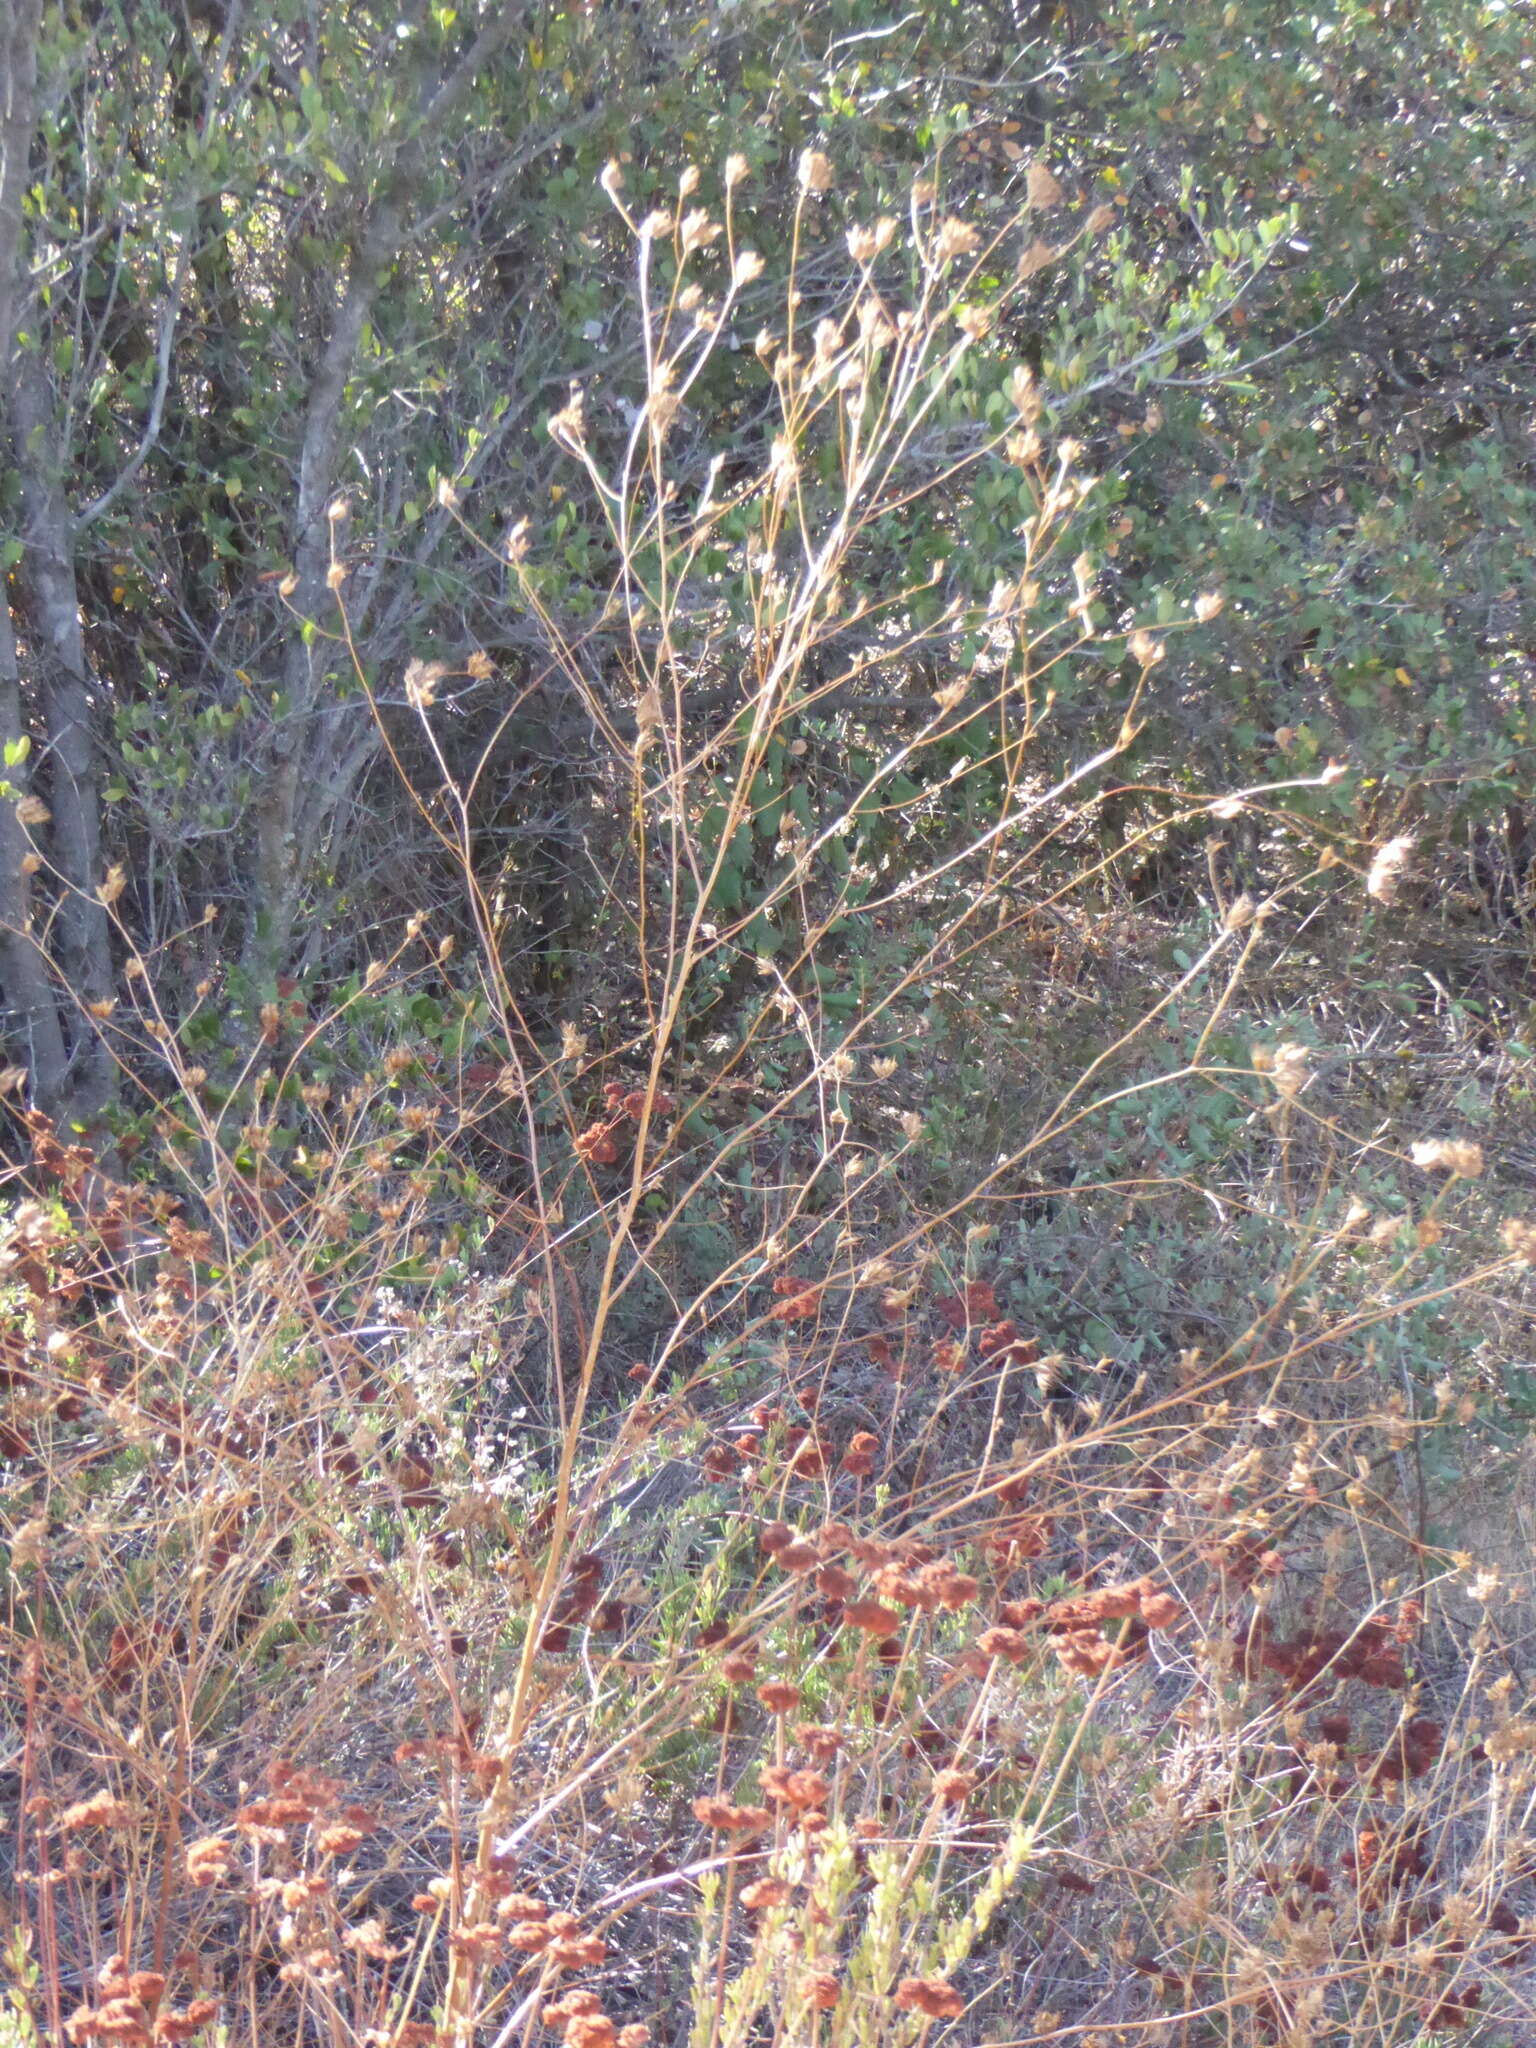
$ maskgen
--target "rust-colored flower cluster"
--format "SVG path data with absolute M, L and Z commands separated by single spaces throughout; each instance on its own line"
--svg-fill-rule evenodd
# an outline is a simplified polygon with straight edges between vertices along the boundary
M 771 1824 L 771 1816 L 767 1807 L 760 1805 L 737 1805 L 722 1798 L 705 1796 L 694 1800 L 692 1810 L 702 1825 L 721 1832 L 745 1834 L 761 1833 Z
M 957 1612 L 978 1598 L 979 1582 L 930 1545 L 913 1538 L 882 1540 L 857 1536 L 844 1522 L 829 1522 L 809 1534 L 798 1531 L 784 1521 L 765 1524 L 759 1535 L 760 1546 L 781 1569 L 802 1576 L 815 1572 L 815 1586 L 825 1602 L 826 1619 L 879 1639 L 891 1637 L 901 1628 L 903 1612 Z M 865 1568 L 864 1582 L 838 1560 L 845 1556 Z
M 290 1830 L 322 1824 L 315 1842 L 327 1854 L 344 1854 L 377 1829 L 377 1822 L 364 1807 L 342 1804 L 343 1787 L 338 1781 L 279 1759 L 267 1769 L 270 1794 L 241 1806 L 234 1815 L 235 1830 L 253 1844 L 278 1846 L 286 1843 Z M 188 1868 L 196 1883 L 206 1884 L 217 1881 L 213 1873 L 219 1860 L 218 1837 L 194 1843 L 188 1853 Z M 194 1855 L 197 1859 L 198 1876 L 193 1873 Z
M 978 1355 L 984 1360 L 1012 1366 L 1036 1363 L 1041 1355 L 1037 1338 L 1023 1336 L 1012 1319 L 1004 1319 L 983 1327 L 977 1342 Z
M 1453 1983 L 1421 2009 L 1426 2027 L 1458 2030 L 1467 2026 L 1472 2014 L 1481 2003 L 1483 1988 L 1480 1982 Z
M 495 1905 L 496 1924 L 491 1931 L 513 1951 L 540 1958 L 551 1968 L 567 1970 L 596 1967 L 606 1958 L 607 1946 L 601 1937 L 582 1930 L 578 1917 L 567 1911 L 551 1911 L 545 1903 L 531 1896 L 513 1891 L 500 1897 Z
M 799 1321 L 814 1318 L 818 1312 L 824 1289 L 821 1284 L 788 1274 L 774 1276 L 771 1287 L 776 1303 L 768 1312 L 771 1319 L 782 1321 Z
M 580 1131 L 573 1142 L 578 1157 L 589 1164 L 612 1165 L 622 1157 L 618 1134 L 628 1124 L 640 1124 L 649 1110 L 652 1115 L 666 1114 L 675 1106 L 675 1098 L 661 1091 L 649 1093 L 643 1089 L 629 1089 L 616 1080 L 604 1084 L 603 1097 L 605 1115 Z
M 1376 1786 L 1424 1777 L 1433 1769 L 1444 1750 L 1445 1730 L 1441 1723 L 1430 1717 L 1414 1716 L 1402 1725 L 1384 1751 L 1368 1769 L 1369 1783 Z
M 571 1630 L 585 1624 L 600 1632 L 608 1632 L 624 1626 L 625 1610 L 622 1601 L 600 1601 L 600 1593 L 607 1568 L 606 1562 L 599 1552 L 580 1552 L 570 1560 L 566 1583 L 550 1614 L 539 1640 L 539 1648 L 554 1655 L 569 1648 Z
M 827 1779 L 819 1772 L 811 1769 L 797 1770 L 785 1765 L 771 1765 L 764 1769 L 761 1779 L 764 1796 L 773 1803 L 790 1806 L 798 1815 L 824 1806 L 829 1794 Z
M 185 1851 L 185 1865 L 187 1877 L 195 1889 L 207 1889 L 229 1878 L 236 1868 L 233 1846 L 221 1837 L 215 1835 L 195 1839 Z
M 59 1817 L 59 1826 L 66 1833 L 119 1829 L 128 1825 L 132 1817 L 132 1810 L 127 1802 L 102 1789 L 85 1800 L 77 1802 L 66 1808 Z
M 941 1977 L 902 1979 L 894 1996 L 894 2003 L 900 2009 L 920 2013 L 929 2018 L 959 2018 L 965 2010 L 965 2000 L 958 1990 Z
M 620 2024 L 604 2013 L 600 1996 L 591 1990 L 575 1989 L 544 2007 L 541 2016 L 546 2026 L 561 2033 L 567 2048 L 643 2048 L 650 2037 L 648 2027 L 638 2023 Z
M 168 1979 L 159 1971 L 133 1971 L 122 1957 L 113 1957 L 97 1978 L 99 2003 L 81 2005 L 65 2022 L 65 2033 L 73 2045 L 97 2041 L 125 2044 L 125 2048 L 149 2048 L 149 2044 L 168 2044 L 190 2040 L 216 2018 L 218 2007 L 212 1998 L 199 1998 L 178 2009 L 162 2004 Z
M 980 1634 L 968 1663 L 980 1675 L 994 1658 L 1019 1666 L 1031 1652 L 1031 1628 L 1041 1628 L 1064 1669 L 1089 1678 L 1120 1667 L 1142 1653 L 1151 1632 L 1170 1629 L 1183 1618 L 1184 1609 L 1174 1592 L 1148 1576 L 1135 1580 L 1067 1597 L 1048 1604 L 1036 1599 L 1005 1602 L 1000 1606 L 998 1623 Z M 1113 1638 L 1105 1631 L 1117 1622 L 1121 1625 Z
M 980 1325 L 994 1323 L 1000 1311 L 992 1283 L 978 1280 L 967 1283 L 954 1295 L 940 1298 L 934 1304 L 935 1311 L 951 1330 L 958 1332 Z
M 1301 1692 L 1326 1674 L 1333 1680 L 1356 1679 L 1369 1686 L 1399 1690 L 1407 1680 L 1401 1644 L 1410 1639 L 1399 1632 L 1412 1624 L 1402 1619 L 1392 1629 L 1381 1619 L 1365 1619 L 1353 1630 L 1311 1628 L 1288 1640 L 1274 1634 L 1264 1616 L 1256 1616 L 1238 1633 L 1237 1644 L 1245 1674 L 1251 1677 L 1264 1670 L 1274 1674 L 1288 1691 Z
M 1098 1589 L 1052 1603 L 1044 1612 L 1043 1625 L 1052 1637 L 1054 1650 L 1063 1667 L 1074 1674 L 1091 1677 L 1124 1665 L 1142 1652 L 1150 1632 L 1170 1629 L 1178 1623 L 1184 1611 L 1175 1593 L 1148 1577 L 1135 1581 Z M 1123 1625 L 1112 1640 L 1104 1631 L 1115 1621 Z

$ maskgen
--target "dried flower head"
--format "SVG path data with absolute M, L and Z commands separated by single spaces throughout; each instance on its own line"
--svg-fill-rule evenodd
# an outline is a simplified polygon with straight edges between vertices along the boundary
M 818 1724 L 801 1723 L 792 1731 L 794 1740 L 816 1763 L 825 1764 L 831 1762 L 843 1747 L 843 1735 L 837 1728 Z
M 837 2006 L 841 1993 L 840 1979 L 832 1971 L 812 1971 L 804 1981 L 804 1992 L 807 2005 L 813 2010 L 832 2010 Z
M 217 1835 L 196 1839 L 186 1849 L 185 1864 L 188 1880 L 196 1888 L 208 1888 L 228 1877 L 234 1868 L 234 1853 L 232 1845 Z
M 791 1895 L 791 1886 L 783 1879 L 769 1877 L 758 1880 L 744 1888 L 740 1894 L 741 1902 L 748 1911 L 755 1912 L 765 1911 L 787 1903 Z
M 725 1833 L 760 1833 L 769 1825 L 770 1815 L 767 1807 L 735 1805 L 721 1798 L 705 1797 L 694 1800 L 692 1811 L 702 1825 Z
M 155 2019 L 154 2036 L 157 2043 L 175 2043 L 189 2040 L 213 2022 L 218 2012 L 217 2001 L 211 1998 L 201 1998 L 189 2002 L 185 2007 L 162 2009 Z
M 1403 835 L 1391 839 L 1378 849 L 1369 867 L 1365 885 L 1368 896 L 1384 905 L 1390 905 L 1395 899 L 1414 844 L 1410 836 Z
M 869 1431 L 859 1431 L 852 1437 L 842 1460 L 842 1469 L 852 1476 L 867 1476 L 873 1472 L 879 1448 L 879 1439 Z
M 1410 1148 L 1410 1155 L 1414 1164 L 1426 1170 L 1442 1170 L 1456 1178 L 1472 1179 L 1482 1175 L 1484 1168 L 1484 1157 L 1481 1146 L 1474 1142 L 1448 1139 L 1415 1141 Z
M 1254 1059 L 1255 1070 L 1268 1072 L 1278 1095 L 1285 1101 L 1295 1100 L 1312 1078 L 1308 1048 L 1293 1042 L 1286 1042 L 1268 1052 L 1261 1061 L 1261 1053 L 1256 1049 Z
M 899 1613 L 875 1599 L 867 1597 L 850 1603 L 843 1609 L 843 1619 L 852 1627 L 873 1636 L 882 1638 L 894 1635 L 900 1628 L 901 1618 Z
M 972 254 L 980 247 L 981 237 L 975 227 L 951 215 L 943 221 L 935 232 L 932 249 L 935 264 L 942 265 L 958 257 Z
M 131 1810 L 128 1803 L 103 1789 L 84 1801 L 77 1802 L 64 1810 L 59 1819 L 60 1828 L 66 1832 L 126 1827 L 131 1818 Z
M 828 1783 L 821 1773 L 813 1770 L 796 1770 L 780 1764 L 766 1767 L 762 1774 L 762 1788 L 766 1797 L 778 1804 L 785 1804 L 802 1811 L 823 1806 L 828 1796 Z
M 1047 210 L 1062 204 L 1066 198 L 1065 190 L 1055 175 L 1045 163 L 1037 160 L 1029 165 L 1026 172 L 1026 199 L 1031 207 L 1041 210 Z
M 896 1992 L 894 2002 L 899 2009 L 918 2012 L 932 2018 L 956 2018 L 963 2014 L 965 2007 L 964 1997 L 943 1978 L 903 1978 Z

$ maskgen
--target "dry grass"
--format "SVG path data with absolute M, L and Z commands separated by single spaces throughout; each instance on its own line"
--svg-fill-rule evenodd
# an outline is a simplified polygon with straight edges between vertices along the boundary
M 465 870 L 465 919 L 502 1056 L 458 1067 L 411 1034 L 404 999 L 446 973 L 446 948 L 421 924 L 334 1010 L 273 999 L 245 1071 L 215 1093 L 155 1008 L 153 962 L 133 983 L 139 1023 L 175 1079 L 131 1185 L 32 1118 L 2 1249 L 9 1806 L 11 2040 L 524 2044 L 891 2048 L 917 2042 L 1411 2043 L 1461 2029 L 1528 2039 L 1536 1735 L 1518 1590 L 1434 1526 L 1455 1513 L 1435 1460 L 1465 1435 L 1486 1515 L 1502 1454 L 1477 1374 L 1507 1355 L 1535 1238 L 1477 1153 L 1465 1088 L 1518 1115 L 1521 1061 L 1480 1077 L 1473 1046 L 1401 1100 L 1373 1093 L 1371 997 L 1297 948 L 1373 944 L 1372 850 L 1314 822 L 1278 832 L 1274 792 L 1222 798 L 1215 818 L 1266 817 L 1264 890 L 1162 925 L 1122 887 L 1139 845 L 1102 850 L 1095 807 L 1164 643 L 1122 620 L 1129 686 L 1094 744 L 1059 759 L 1048 694 L 1056 667 L 1107 634 L 1071 545 L 1075 454 L 1048 444 L 1029 379 L 959 461 L 1012 463 L 1036 505 L 990 604 L 941 622 L 974 657 L 876 748 L 867 784 L 824 815 L 792 801 L 795 752 L 868 672 L 898 664 L 927 570 L 877 608 L 848 593 L 910 493 L 922 434 L 993 327 L 967 309 L 986 253 L 914 204 L 909 303 L 873 291 L 874 241 L 852 243 L 846 320 L 765 348 L 781 420 L 767 464 L 722 501 L 667 489 L 675 404 L 729 327 L 730 286 L 700 314 L 685 282 L 708 234 L 638 225 L 651 380 L 626 444 L 600 457 L 576 407 L 554 429 L 612 519 L 634 639 L 625 706 L 602 697 L 546 613 L 550 641 L 613 747 L 612 923 L 593 976 L 619 993 L 597 1016 L 530 1019 L 505 971 L 495 892 L 476 883 L 465 792 L 447 771 L 430 819 Z M 700 559 L 731 513 L 734 614 L 700 600 Z M 735 667 L 743 683 L 723 715 L 691 710 L 697 678 Z M 993 738 L 928 783 L 922 771 L 979 719 Z M 439 668 L 407 677 L 429 747 Z M 541 609 L 527 535 L 509 548 L 526 606 Z M 888 838 L 847 846 L 860 804 Z M 851 1006 L 825 963 L 866 976 Z M 748 274 L 728 220 L 726 277 Z

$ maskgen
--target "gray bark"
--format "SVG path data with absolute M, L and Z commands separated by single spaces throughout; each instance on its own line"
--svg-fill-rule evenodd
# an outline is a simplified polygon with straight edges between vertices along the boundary
M 338 649 L 321 634 L 294 634 L 283 666 L 287 714 L 272 740 L 264 788 L 256 810 L 252 917 L 245 944 L 244 965 L 262 978 L 275 974 L 290 952 L 305 874 L 356 784 L 356 773 L 338 773 L 336 722 L 326 701 L 326 668 L 338 665 Z M 403 237 L 409 233 L 410 150 L 384 183 L 364 223 L 340 302 L 307 396 L 301 442 L 294 533 L 292 608 L 324 629 L 336 623 L 336 601 L 326 582 L 333 557 L 329 508 L 336 490 L 347 393 L 357 346 Z M 434 130 L 519 26 L 520 12 L 510 5 L 479 36 L 420 109 L 423 132 Z
M 55 990 L 33 920 L 29 835 L 17 818 L 16 803 L 31 787 L 27 766 L 0 764 L 0 777 L 14 793 L 0 799 L 0 961 L 5 977 L 0 1029 L 29 1070 L 32 1104 L 53 1116 L 65 1110 L 70 1062 Z M 17 316 L 22 297 L 22 205 L 35 120 L 36 60 L 42 0 L 14 0 L 0 35 L 0 387 L 9 390 Z M 10 746 L 26 735 L 16 640 L 8 600 L 0 610 L 0 746 Z

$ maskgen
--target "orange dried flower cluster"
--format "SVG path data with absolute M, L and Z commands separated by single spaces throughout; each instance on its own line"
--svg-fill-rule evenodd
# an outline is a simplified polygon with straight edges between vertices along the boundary
M 214 2021 L 218 2009 L 215 1999 L 205 1997 L 193 2000 L 183 2007 L 162 2009 L 156 2016 L 154 2034 L 157 2043 L 180 2043 L 191 2039 Z
M 764 1796 L 776 1803 L 789 1805 L 800 1811 L 821 1807 L 828 1797 L 829 1788 L 826 1780 L 819 1772 L 812 1770 L 797 1770 L 781 1765 L 772 1765 L 763 1770 L 761 1780 Z
M 361 1827 L 350 1821 L 333 1822 L 321 1829 L 316 1838 L 316 1845 L 321 1854 L 333 1856 L 343 1856 L 351 1854 L 373 1830 L 371 1826 Z
M 716 1483 L 723 1483 L 734 1478 L 751 1478 L 750 1465 L 761 1449 L 761 1438 L 756 1432 L 744 1432 L 730 1442 L 719 1441 L 711 1444 L 701 1462 L 705 1476 Z
M 1278 1676 L 1289 1690 L 1302 1691 L 1326 1672 L 1333 1679 L 1355 1678 L 1371 1686 L 1398 1690 L 1407 1682 L 1404 1661 L 1394 1633 L 1381 1620 L 1367 1619 L 1351 1633 L 1342 1629 L 1310 1630 L 1287 1641 L 1274 1636 L 1262 1614 L 1237 1635 L 1237 1645 L 1248 1677 L 1266 1669 Z
M 561 2033 L 568 2048 L 642 2048 L 649 2039 L 649 2028 L 637 2023 L 619 2025 L 603 2012 L 600 1997 L 590 1990 L 577 1989 L 544 2007 L 541 2016 L 546 2026 Z
M 474 1727 L 465 1726 L 451 1732 L 423 1739 L 408 1740 L 399 1744 L 394 1751 L 394 1761 L 401 1766 L 414 1762 L 435 1761 L 491 1779 L 500 1769 L 499 1760 L 475 1749 L 471 1739 L 479 1724 L 479 1716 L 470 1716 Z
M 1120 1668 L 1131 1660 L 1135 1653 L 1134 1645 L 1113 1643 L 1097 1630 L 1084 1629 L 1071 1631 L 1055 1638 L 1053 1648 L 1063 1668 L 1074 1675 L 1092 1677 Z
M 1008 1365 L 1034 1364 L 1041 1354 L 1038 1339 L 1021 1337 L 1014 1321 L 1010 1319 L 993 1323 L 983 1329 L 978 1341 L 978 1353 L 984 1359 L 995 1360 Z
M 824 1289 L 822 1285 L 791 1275 L 776 1275 L 772 1283 L 772 1292 L 777 1299 L 774 1307 L 768 1311 L 770 1318 L 785 1321 L 812 1319 L 818 1312 Z
M 568 1568 L 568 1581 L 553 1608 L 540 1639 L 540 1648 L 556 1653 L 567 1647 L 570 1629 L 596 1616 L 600 1590 L 607 1567 L 606 1562 L 599 1553 L 587 1551 L 573 1557 Z
M 743 1889 L 740 1895 L 742 1905 L 749 1911 L 756 1912 L 765 1911 L 786 1903 L 791 1895 L 791 1887 L 785 1880 L 770 1877 L 757 1880 Z
M 540 1956 L 551 1966 L 562 1969 L 597 1966 L 606 1958 L 607 1946 L 600 1936 L 582 1932 L 577 1916 L 568 1912 L 550 1912 L 541 1902 L 516 1894 L 497 1903 L 497 1916 L 509 1922 L 504 1937 L 500 1929 L 484 1925 L 490 1932 L 474 1953 L 490 1952 L 489 1934 L 521 1953 Z M 483 1929 L 470 1929 L 465 1932 L 480 1939 Z
M 854 1628 L 879 1638 L 889 1638 L 899 1630 L 901 1618 L 899 1613 L 873 1598 L 864 1598 L 847 1603 L 843 1611 L 843 1620 Z
M 935 1311 L 955 1331 L 961 1331 L 972 1325 L 985 1324 L 998 1316 L 999 1307 L 992 1283 L 984 1281 L 972 1281 L 952 1296 L 942 1298 L 934 1303 Z
M 1284 1569 L 1284 1558 L 1267 1544 L 1264 1538 L 1250 1534 L 1223 1539 L 1219 1542 L 1201 1545 L 1197 1552 L 1201 1560 L 1237 1589 L 1248 1590 L 1262 1577 L 1276 1578 Z
M 1170 1628 L 1180 1617 L 1183 1611 L 1175 1595 L 1148 1577 L 1055 1601 L 1044 1610 L 1044 1623 L 1049 1630 L 1069 1632 L 1115 1620 L 1140 1620 L 1149 1628 Z
M 1470 2015 L 1481 2003 L 1483 1986 L 1478 1982 L 1450 1986 L 1434 2000 L 1422 2007 L 1422 2017 L 1427 2027 L 1436 2028 L 1460 2029 L 1467 2025 Z
M 501 1888 L 507 1881 L 503 1874 L 495 1872 L 489 1888 L 496 1894 L 495 1913 L 502 1921 L 542 1921 L 548 1918 L 549 1909 L 546 1903 L 531 1895 Z
M 825 1449 L 811 1433 L 796 1429 L 788 1432 L 789 1468 L 794 1477 L 808 1479 L 820 1477 L 825 1471 L 827 1459 Z
M 80 2006 L 65 2023 L 65 2032 L 71 2043 L 80 2044 L 95 2040 L 128 2044 L 128 2048 L 188 2040 L 217 2017 L 217 2003 L 211 1999 L 198 1999 L 183 2008 L 160 2008 L 168 1979 L 159 1971 L 132 1971 L 122 1957 L 113 1957 L 97 1978 L 100 2004 Z
M 1053 1518 L 1047 1514 L 1029 1513 L 1000 1518 L 987 1533 L 984 1547 L 999 1569 L 1009 1569 L 1017 1563 L 1044 1555 L 1047 1549 L 1053 1525 Z
M 234 1853 L 232 1845 L 216 1835 L 193 1840 L 186 1850 L 185 1863 L 187 1878 L 195 1888 L 206 1889 L 228 1877 L 234 1868 Z
M 642 1089 L 626 1089 L 621 1082 L 611 1081 L 605 1084 L 603 1092 L 606 1117 L 585 1127 L 573 1141 L 576 1155 L 588 1164 L 613 1165 L 622 1156 L 616 1134 L 626 1121 L 639 1124 L 649 1106 L 653 1113 L 662 1114 L 675 1107 L 674 1098 L 660 1091 L 649 1095 Z
M 834 1727 L 809 1723 L 796 1724 L 793 1734 L 796 1743 L 808 1753 L 814 1762 L 824 1764 L 831 1762 L 842 1749 L 844 1739 L 841 1731 Z
M 457 1929 L 450 1935 L 450 1946 L 455 1954 L 465 1960 L 480 1964 L 492 1962 L 500 1956 L 507 1939 L 505 1930 L 491 1922 L 475 1922 Z
M 1428 1717 L 1416 1716 L 1406 1722 L 1398 1732 L 1395 1745 L 1379 1758 L 1369 1773 L 1371 1783 L 1377 1785 L 1425 1776 L 1431 1771 L 1444 1750 L 1445 1731 L 1442 1724 Z
M 965 2008 L 964 1997 L 943 1978 L 904 1978 L 897 1989 L 894 2002 L 899 2009 L 920 2012 L 930 2018 L 954 2018 L 962 2015 Z
M 830 1971 L 818 1970 L 810 1973 L 804 1981 L 803 1989 L 807 2005 L 813 2010 L 833 2010 L 838 2004 L 841 1994 L 841 1983 L 837 1976 Z
M 1029 1652 L 1029 1640 L 1020 1629 L 1006 1626 L 995 1626 L 983 1632 L 977 1640 L 975 1647 L 983 1660 L 1002 1659 L 1014 1665 L 1021 1664 Z M 986 1670 L 983 1662 L 982 1676 Z
M 1030 1638 L 1025 1632 L 1033 1623 L 1042 1622 L 1055 1653 L 1067 1670 L 1089 1677 L 1118 1667 L 1140 1653 L 1151 1630 L 1171 1627 L 1184 1613 L 1174 1593 L 1149 1577 L 1046 1603 L 1036 1599 L 1005 1602 L 999 1610 L 999 1622 L 981 1634 L 965 1664 L 978 1675 L 984 1675 L 990 1661 L 999 1658 L 1018 1666 L 1030 1653 Z M 1124 1623 L 1119 1640 L 1111 1641 L 1104 1632 L 1106 1624 Z
M 675 1097 L 660 1090 L 650 1093 L 643 1089 L 626 1089 L 621 1082 L 611 1080 L 604 1084 L 603 1095 L 605 1107 L 611 1116 L 622 1117 L 638 1123 L 649 1107 L 653 1114 L 664 1114 L 675 1108 Z
M 131 1818 L 131 1809 L 126 1802 L 103 1789 L 90 1797 L 67 1807 L 59 1817 L 59 1827 L 66 1832 L 116 1828 L 126 1826 Z
M 1174 1593 L 1148 1577 L 1052 1602 L 1044 1611 L 1043 1620 L 1061 1664 L 1070 1672 L 1090 1677 L 1122 1666 L 1144 1650 L 1146 1637 L 1152 1630 L 1172 1627 L 1184 1611 Z M 1107 1623 L 1125 1622 L 1117 1640 L 1111 1641 L 1103 1632 Z
M 770 1825 L 770 1814 L 765 1806 L 737 1805 L 718 1797 L 702 1797 L 694 1800 L 692 1811 L 702 1825 L 722 1832 L 739 1833 L 759 1833 Z
M 1378 1891 L 1381 1885 L 1398 1884 L 1427 1876 L 1430 1866 L 1428 1844 L 1421 1829 L 1414 1829 L 1385 1846 L 1377 1829 L 1368 1827 L 1358 1831 L 1353 1845 L 1343 1851 L 1340 1860 L 1344 1868 L 1352 1873 L 1364 1896 L 1369 1891 Z
M 341 1782 L 278 1760 L 266 1772 L 272 1792 L 239 1808 L 234 1817 L 234 1828 L 254 1844 L 281 1845 L 291 1829 L 327 1822 L 317 1838 L 323 1847 L 329 1839 L 329 1853 L 346 1853 L 365 1836 L 376 1831 L 377 1823 L 367 1810 L 357 1805 L 341 1805 Z M 207 1885 L 226 1873 L 218 1868 L 221 1850 L 227 1864 L 228 1850 L 213 1836 L 192 1845 L 188 1852 L 188 1872 L 195 1883 Z
M 851 1438 L 841 1461 L 843 1472 L 858 1477 L 868 1476 L 873 1472 L 879 1448 L 879 1439 L 869 1431 L 859 1431 Z
M 902 1608 L 927 1613 L 959 1610 L 979 1597 L 979 1581 L 926 1544 L 912 1538 L 889 1542 L 857 1536 L 844 1522 L 829 1522 L 811 1534 L 801 1533 L 782 1520 L 768 1523 L 759 1534 L 760 1547 L 784 1570 L 803 1575 L 815 1569 L 817 1589 L 829 1604 L 828 1617 L 883 1640 L 900 1630 Z M 835 1559 L 848 1553 L 872 1573 L 872 1590 L 858 1598 L 858 1579 Z

